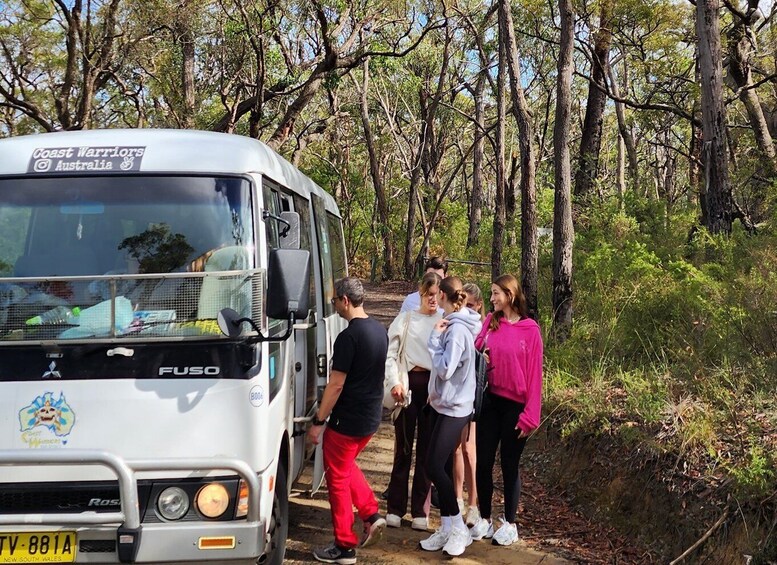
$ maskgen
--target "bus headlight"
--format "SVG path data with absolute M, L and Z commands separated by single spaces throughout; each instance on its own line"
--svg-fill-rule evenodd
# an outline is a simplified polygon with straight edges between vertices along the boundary
M 157 507 L 162 517 L 168 520 L 178 520 L 186 514 L 189 508 L 190 503 L 188 495 L 180 488 L 176 487 L 170 487 L 161 492 L 157 500 Z
M 195 500 L 195 504 L 198 511 L 207 518 L 216 518 L 224 514 L 229 504 L 229 494 L 224 486 L 219 483 L 211 483 L 202 487 L 197 494 Z

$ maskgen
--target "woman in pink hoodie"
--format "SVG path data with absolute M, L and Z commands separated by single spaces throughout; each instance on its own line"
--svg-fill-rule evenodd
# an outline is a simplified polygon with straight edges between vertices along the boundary
M 476 480 L 480 519 L 471 529 L 472 539 L 493 538 L 492 543 L 499 545 L 510 545 L 519 539 L 515 522 L 520 494 L 519 461 L 529 435 L 540 423 L 542 382 L 543 344 L 538 324 L 529 317 L 525 299 L 517 279 L 510 275 L 502 275 L 493 282 L 491 288 L 491 301 L 494 311 L 485 318 L 482 329 L 475 342 L 475 346 L 486 354 L 488 361 L 488 384 L 480 417 L 477 424 L 477 457 Z M 501 526 L 496 531 L 491 521 L 493 485 L 493 470 L 497 449 L 500 449 L 501 468 L 504 480 L 504 515 Z

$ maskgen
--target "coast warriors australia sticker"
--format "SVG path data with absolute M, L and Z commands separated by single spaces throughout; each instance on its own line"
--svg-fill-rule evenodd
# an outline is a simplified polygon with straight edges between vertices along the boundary
M 89 172 L 99 173 L 106 172 L 118 172 L 139 171 L 146 148 L 145 146 L 75 146 L 77 147 L 39 148 L 34 150 L 29 163 L 27 172 L 32 173 Z
M 52 392 L 47 392 L 33 399 L 29 405 L 22 408 L 18 413 L 22 441 L 32 448 L 56 447 L 66 445 L 70 434 L 75 422 L 75 414 L 61 391 L 57 399 Z

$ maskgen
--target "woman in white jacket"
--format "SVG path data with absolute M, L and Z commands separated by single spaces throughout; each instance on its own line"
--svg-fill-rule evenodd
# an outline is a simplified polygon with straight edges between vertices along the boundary
M 460 511 L 453 482 L 448 471 L 453 466 L 453 455 L 462 435 L 462 431 L 469 421 L 473 412 L 475 393 L 475 355 L 474 340 L 482 325 L 479 314 L 465 307 L 466 295 L 458 278 L 450 277 L 443 280 L 440 286 L 440 304 L 445 312 L 444 318 L 438 323 L 427 341 L 433 364 L 432 374 L 429 384 L 429 400 L 432 428 L 426 467 L 427 473 L 437 489 L 440 503 L 441 527 L 429 538 L 421 541 L 421 548 L 430 551 L 442 550 L 450 556 L 460 556 L 473 540 Z
M 410 508 L 412 517 L 411 528 L 419 530 L 427 530 L 428 525 L 430 481 L 425 472 L 426 457 L 431 431 L 428 414 L 422 411 L 427 402 L 429 381 L 432 364 L 431 356 L 427 347 L 427 341 L 435 325 L 441 318 L 438 308 L 438 297 L 441 278 L 437 273 L 429 272 L 424 275 L 419 286 L 421 305 L 419 309 L 400 313 L 392 323 L 388 331 L 389 343 L 386 366 L 385 387 L 390 390 L 395 401 L 400 405 L 406 405 L 394 420 L 395 436 L 394 460 L 387 495 L 387 526 L 398 528 L 407 509 L 409 479 L 415 439 L 415 468 L 410 498 Z M 408 379 L 408 391 L 400 380 L 399 372 L 407 369 Z

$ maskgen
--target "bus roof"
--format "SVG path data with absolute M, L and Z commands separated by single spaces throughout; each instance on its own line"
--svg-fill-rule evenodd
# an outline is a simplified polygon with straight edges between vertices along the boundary
M 0 175 L 62 175 L 156 173 L 193 174 L 261 174 L 290 189 L 307 197 L 313 192 L 324 199 L 327 209 L 337 212 L 335 201 L 330 195 L 268 146 L 258 140 L 238 135 L 192 130 L 150 129 L 105 129 L 60 132 L 30 135 L 0 139 Z

